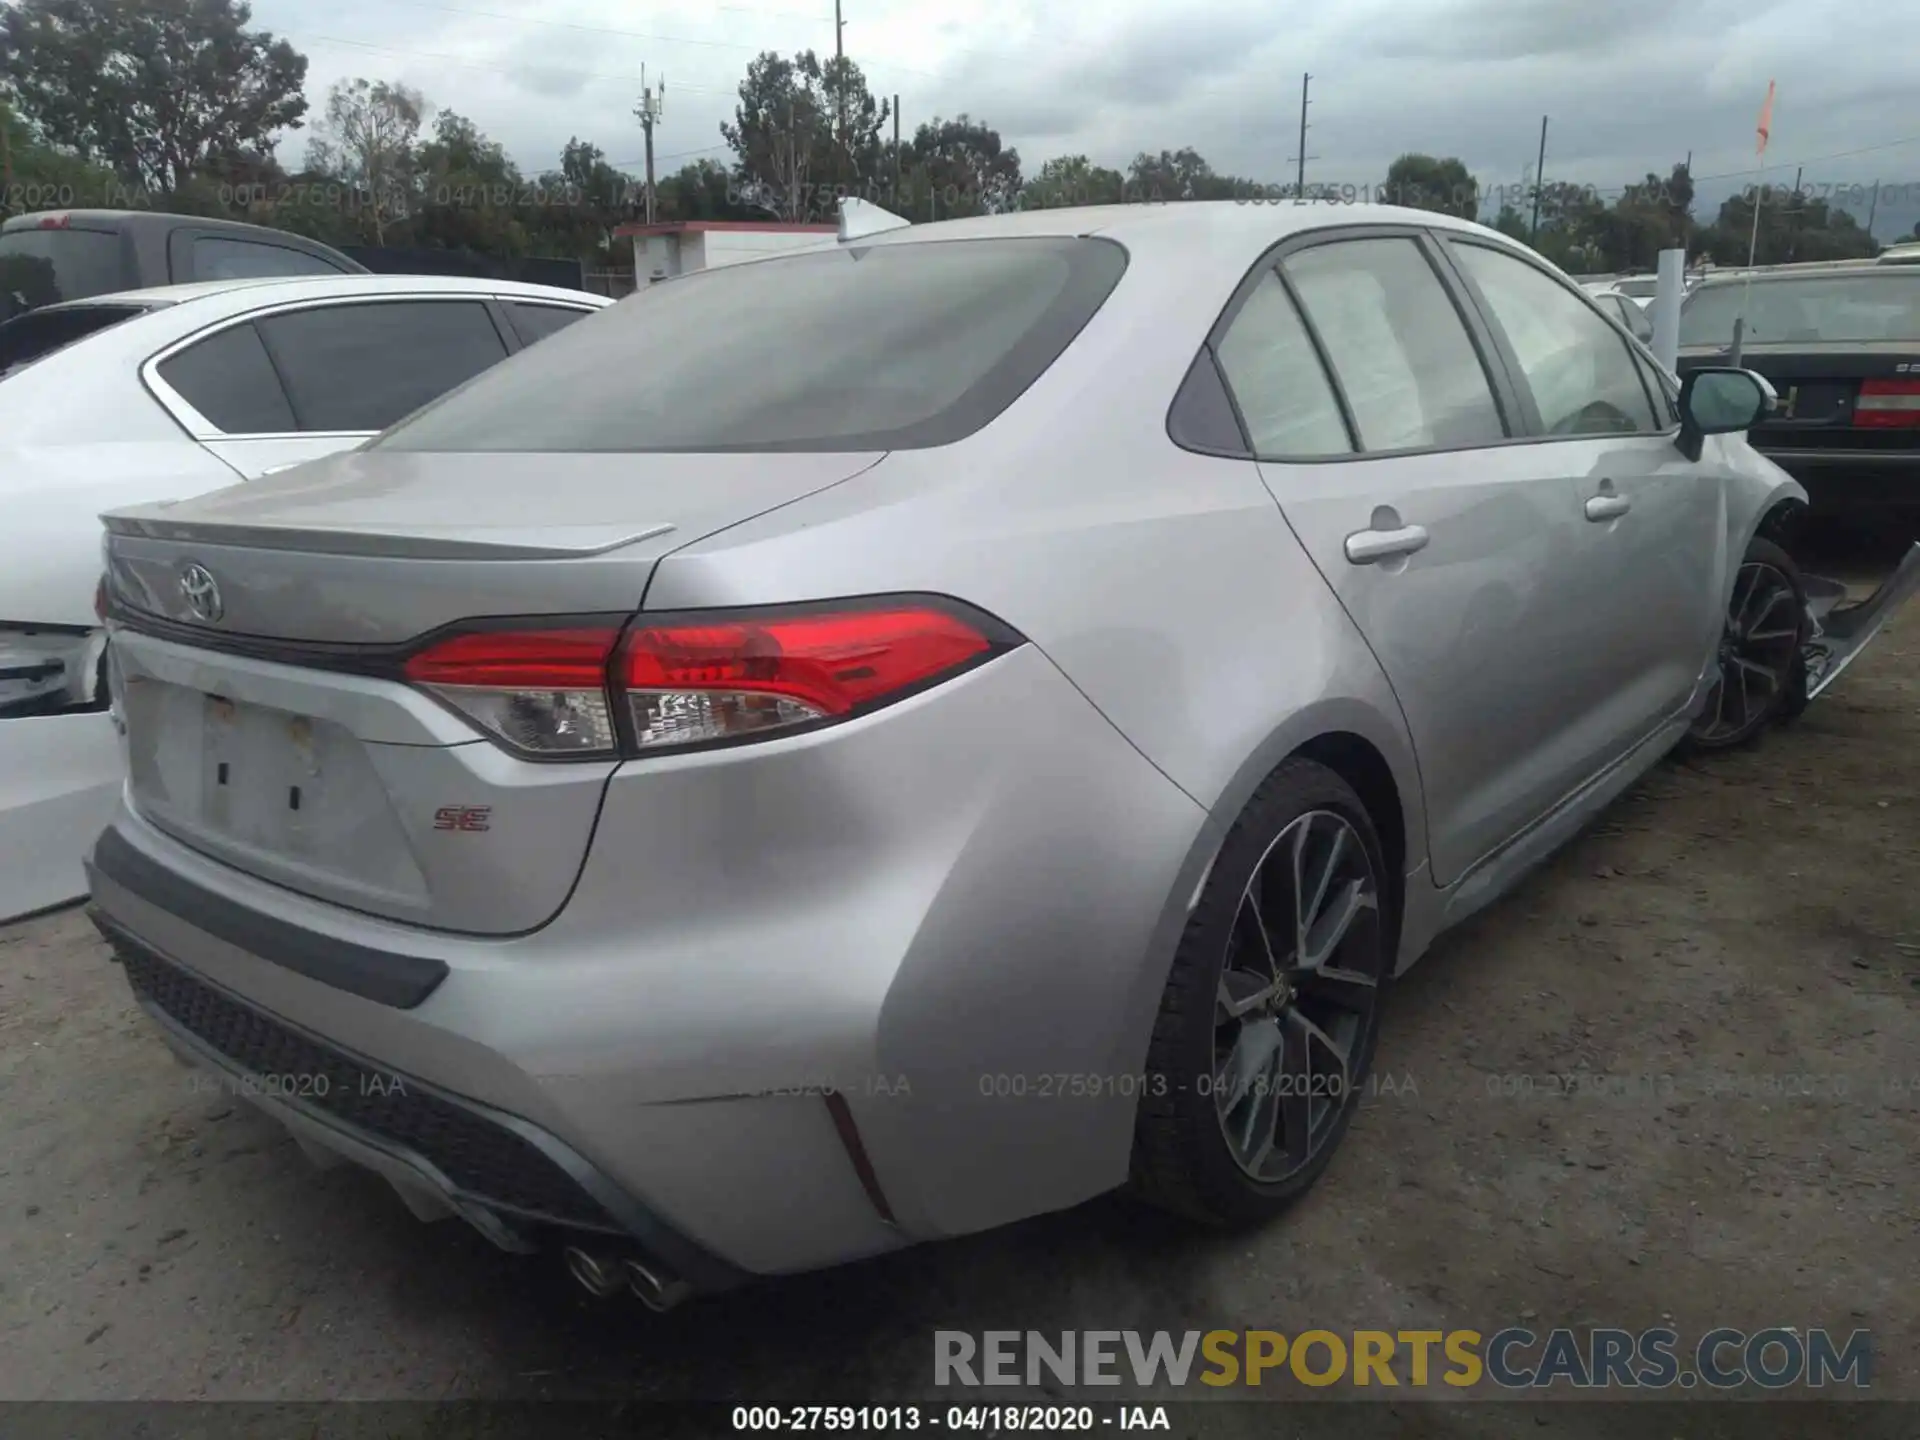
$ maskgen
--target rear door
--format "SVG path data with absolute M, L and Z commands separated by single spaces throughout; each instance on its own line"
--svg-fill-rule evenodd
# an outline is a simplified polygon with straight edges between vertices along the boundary
M 1710 449 L 1698 463 L 1682 455 L 1664 395 L 1650 390 L 1635 350 L 1575 289 L 1517 250 L 1456 236 L 1447 248 L 1486 315 L 1522 391 L 1522 405 L 1539 463 L 1566 477 L 1578 496 L 1577 554 L 1562 579 L 1591 623 L 1585 647 L 1562 680 L 1581 705 L 1580 725 L 1595 768 L 1619 757 L 1686 706 L 1719 634 L 1725 558 L 1724 487 L 1728 479 Z
M 1367 229 L 1313 233 L 1282 246 L 1280 263 L 1249 282 L 1216 342 L 1216 352 L 1259 456 L 1262 475 L 1302 543 L 1359 627 L 1394 687 L 1414 740 L 1426 797 L 1434 879 L 1448 884 L 1550 808 L 1591 765 L 1578 696 L 1566 682 L 1588 642 L 1589 622 L 1567 580 L 1581 543 L 1573 485 L 1529 445 L 1510 443 L 1519 430 L 1510 386 L 1476 316 L 1462 312 L 1432 240 L 1415 229 Z
M 153 367 L 154 376 L 189 407 L 182 421 L 205 445 L 246 479 L 354 446 L 504 358 L 509 351 L 486 303 L 477 297 L 332 302 L 279 309 L 195 339 L 171 352 Z

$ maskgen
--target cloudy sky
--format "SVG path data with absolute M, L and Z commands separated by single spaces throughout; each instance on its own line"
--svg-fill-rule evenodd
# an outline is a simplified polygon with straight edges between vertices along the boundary
M 1080 152 L 1119 169 L 1138 151 L 1193 145 L 1219 170 L 1278 182 L 1293 177 L 1302 71 L 1313 72 L 1308 180 L 1377 183 L 1392 157 L 1409 149 L 1460 157 L 1484 183 L 1521 185 L 1532 170 L 1542 114 L 1549 115 L 1546 176 L 1609 188 L 1692 155 L 1706 201 L 1760 178 L 1789 184 L 1799 164 L 1810 187 L 1885 182 L 1881 221 L 1920 212 L 1920 105 L 1910 44 L 1873 44 L 1872 34 L 1905 34 L 1920 17 L 1920 0 L 1878 0 L 1874 7 L 1823 0 L 1609 0 L 1184 0 L 845 0 L 845 44 L 879 95 L 900 95 L 904 127 L 964 111 L 995 125 L 1032 172 L 1050 155 Z M 569 135 L 593 140 L 616 162 L 639 169 L 643 139 L 632 113 L 642 68 L 666 79 L 667 113 L 656 135 L 656 161 L 668 170 L 700 155 L 728 158 L 718 131 L 746 65 L 758 50 L 833 49 L 833 0 L 254 0 L 255 23 L 291 39 L 307 56 L 315 111 L 330 83 L 354 75 L 403 81 L 478 122 L 529 172 L 552 167 Z M 1755 122 L 1770 78 L 1779 84 L 1766 176 L 1756 175 Z M 297 134 L 282 144 L 283 159 L 298 160 L 306 141 Z

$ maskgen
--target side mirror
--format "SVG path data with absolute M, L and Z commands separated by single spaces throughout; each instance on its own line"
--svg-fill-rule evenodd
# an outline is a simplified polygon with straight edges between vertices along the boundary
M 1679 401 L 1682 423 L 1679 446 L 1689 459 L 1698 460 L 1702 451 L 1702 440 L 1705 435 L 1744 432 L 1775 408 L 1778 396 L 1769 382 L 1753 371 L 1730 367 L 1704 367 L 1690 371 L 1683 377 Z

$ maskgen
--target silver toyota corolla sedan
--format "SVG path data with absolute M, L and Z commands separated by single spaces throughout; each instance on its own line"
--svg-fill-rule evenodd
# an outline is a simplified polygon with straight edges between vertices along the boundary
M 1765 382 L 1740 370 L 1696 371 L 1683 388 L 1567 278 L 1496 232 L 1436 215 L 1387 208 L 1223 203 L 1061 210 L 851 232 L 839 244 L 661 283 L 513 357 L 356 450 L 211 496 L 110 514 L 104 598 L 130 781 L 90 860 L 95 913 L 140 1001 L 181 1056 L 226 1073 L 317 1157 L 382 1171 L 420 1216 L 460 1215 L 507 1249 L 560 1248 L 590 1288 L 633 1287 L 648 1304 L 997 1225 L 1123 1187 L 1207 1222 L 1272 1216 L 1322 1174 L 1362 1094 L 1389 985 L 1447 927 L 1492 899 L 1673 747 L 1741 744 L 1827 687 L 1920 579 L 1920 550 L 1864 605 L 1800 573 L 1783 544 L 1804 493 L 1740 437 L 1771 401 Z

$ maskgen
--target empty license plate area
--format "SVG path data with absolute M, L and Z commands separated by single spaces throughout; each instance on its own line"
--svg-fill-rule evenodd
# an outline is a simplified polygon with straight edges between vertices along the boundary
M 427 887 L 366 747 L 341 724 L 183 686 L 148 675 L 130 678 L 124 693 L 128 730 L 129 781 L 134 805 L 153 822 L 238 867 L 287 884 L 354 900 L 411 908 L 424 900 Z

